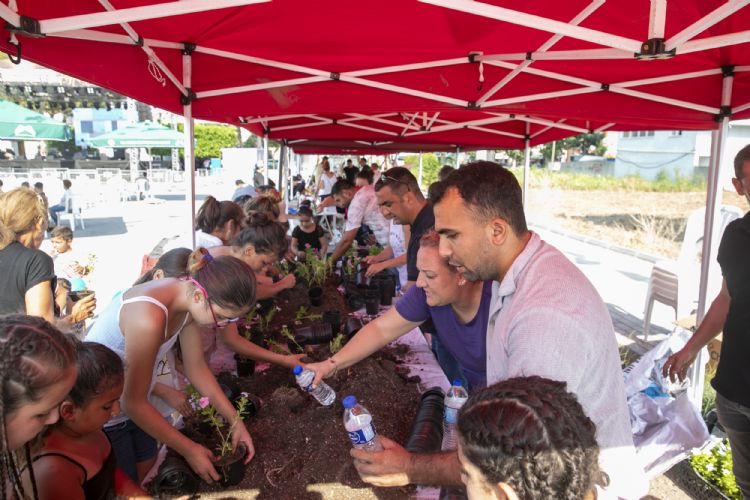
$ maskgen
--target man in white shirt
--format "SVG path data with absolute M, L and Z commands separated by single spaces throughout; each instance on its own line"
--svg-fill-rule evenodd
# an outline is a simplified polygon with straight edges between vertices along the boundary
M 49 210 L 50 216 L 55 226 L 58 224 L 58 216 L 59 212 L 64 212 L 72 210 L 72 198 L 73 194 L 71 190 L 72 183 L 69 179 L 63 180 L 64 191 L 59 203 L 48 208 Z
M 338 207 L 347 210 L 346 217 L 345 233 L 341 238 L 331 256 L 331 262 L 337 262 L 351 246 L 355 239 L 358 231 L 362 225 L 367 225 L 375 236 L 379 244 L 385 247 L 389 241 L 390 224 L 380 212 L 376 195 L 372 185 L 365 186 L 357 188 L 344 179 L 340 179 L 332 187 L 331 194 Z
M 647 494 L 648 484 L 634 450 L 618 350 L 612 323 L 605 305 L 592 285 L 574 265 L 556 249 L 527 229 L 520 186 L 511 172 L 492 162 L 476 162 L 464 166 L 430 190 L 430 201 L 434 204 L 435 227 L 440 235 L 440 254 L 471 280 L 495 280 L 486 341 L 487 385 L 514 377 L 535 375 L 565 382 L 569 391 L 575 394 L 587 414 L 596 425 L 601 469 L 608 477 L 608 487 L 598 493 L 600 498 L 639 498 Z M 357 451 L 352 451 L 353 457 L 370 463 L 354 463 L 364 480 L 375 484 L 394 485 L 410 482 L 421 484 L 460 484 L 458 460 L 455 453 L 423 455 L 409 454 L 389 440 L 384 440 L 385 451 L 369 460 Z

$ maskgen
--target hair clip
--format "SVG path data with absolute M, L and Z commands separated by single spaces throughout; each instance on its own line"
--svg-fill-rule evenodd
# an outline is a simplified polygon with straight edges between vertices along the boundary
M 208 264 L 208 262 L 212 262 L 214 259 L 214 258 L 207 250 L 205 254 L 203 254 L 202 260 L 205 260 Z

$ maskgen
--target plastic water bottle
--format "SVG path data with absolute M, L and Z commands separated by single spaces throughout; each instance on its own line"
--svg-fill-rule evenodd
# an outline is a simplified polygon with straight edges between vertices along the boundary
M 322 406 L 330 406 L 335 401 L 336 395 L 334 390 L 328 385 L 321 381 L 316 389 L 312 386 L 315 375 L 311 370 L 304 370 L 301 366 L 297 365 L 293 370 L 296 380 L 302 390 L 311 394 Z
M 466 390 L 463 386 L 463 382 L 459 379 L 455 379 L 452 386 L 446 394 L 444 402 L 443 439 L 443 443 L 442 448 L 444 451 L 457 449 L 457 414 L 460 409 L 468 399 L 468 394 Z
M 359 404 L 355 396 L 347 396 L 343 401 L 343 405 L 345 409 L 343 419 L 345 428 L 352 443 L 355 448 L 371 452 L 380 451 L 384 450 L 377 437 L 377 433 L 372 422 L 372 417 L 368 410 Z

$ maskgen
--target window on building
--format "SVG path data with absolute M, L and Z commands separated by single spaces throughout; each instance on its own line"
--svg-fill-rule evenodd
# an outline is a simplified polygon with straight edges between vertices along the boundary
M 669 135 L 673 137 L 682 136 L 682 131 L 680 130 L 678 131 L 671 131 Z
M 82 120 L 80 125 L 81 127 L 81 132 L 84 133 L 89 133 L 89 134 L 93 133 L 93 121 L 89 120 Z
M 87 88 L 87 94 L 92 95 L 95 93 L 94 90 L 94 88 L 88 87 Z
M 111 130 L 114 131 L 118 129 L 118 122 L 114 120 L 112 120 L 111 123 Z

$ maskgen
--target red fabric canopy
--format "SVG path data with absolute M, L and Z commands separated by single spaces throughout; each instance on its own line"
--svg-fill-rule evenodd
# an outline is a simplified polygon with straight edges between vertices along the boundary
M 40 21 L 40 39 L 18 33 L 21 57 L 179 114 L 183 111 L 181 96 L 193 91 L 192 112 L 196 118 L 239 124 L 277 139 L 343 142 L 351 144 L 389 142 L 410 150 L 423 145 L 500 148 L 524 146 L 527 116 L 531 116 L 530 143 L 535 144 L 590 130 L 675 129 L 712 129 L 720 113 L 731 113 L 735 119 L 750 117 L 750 8 L 741 1 L 711 0 L 671 1 L 593 0 L 544 1 L 392 0 L 364 0 L 350 4 L 332 0 L 276 0 L 170 16 L 180 7 L 219 8 L 233 0 L 162 2 L 150 0 L 111 0 L 117 10 L 107 15 L 97 0 L 18 2 L 19 14 Z M 677 54 L 664 59 L 638 60 L 635 55 L 649 38 L 660 39 Z M 18 53 L 7 27 L 0 29 L 0 49 L 14 55 Z M 516 119 L 478 126 L 475 121 L 491 118 L 493 114 L 516 115 Z M 183 80 L 183 48 L 191 53 L 190 84 Z M 3 3 L 0 15 L 14 25 L 22 24 Z M 543 129 L 561 120 L 573 127 Z M 299 128 L 305 122 L 316 126 Z

